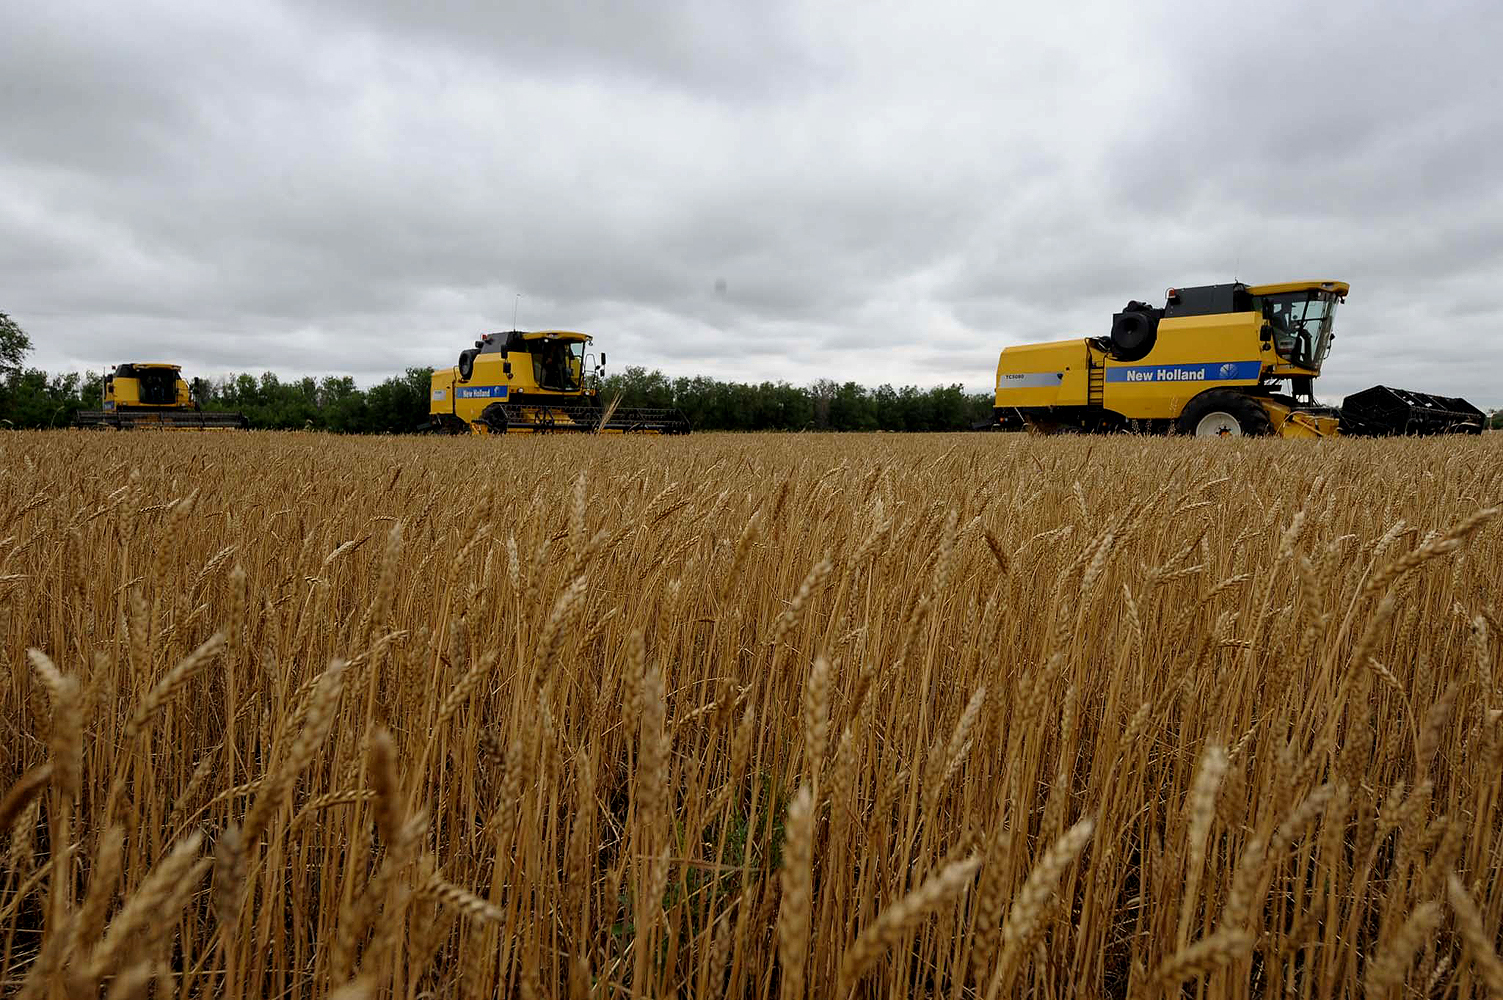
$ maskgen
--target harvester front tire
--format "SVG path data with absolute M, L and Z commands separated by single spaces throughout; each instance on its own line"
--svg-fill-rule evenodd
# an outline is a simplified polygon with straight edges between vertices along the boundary
M 1176 422 L 1176 430 L 1181 434 L 1200 437 L 1266 436 L 1272 433 L 1272 427 L 1267 410 L 1254 398 L 1235 390 L 1219 389 L 1206 392 L 1194 398 L 1185 408 Z
M 479 416 L 478 421 L 490 428 L 492 433 L 501 434 L 507 433 L 508 421 L 503 405 L 499 403 L 493 403 L 486 406 Z

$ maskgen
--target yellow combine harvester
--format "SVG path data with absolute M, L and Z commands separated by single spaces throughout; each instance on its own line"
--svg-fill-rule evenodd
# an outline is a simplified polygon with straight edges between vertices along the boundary
M 430 397 L 430 420 L 424 429 L 432 433 L 535 433 L 556 431 L 624 433 L 688 434 L 689 422 L 679 410 L 602 406 L 596 383 L 603 374 L 605 355 L 592 371 L 586 371 L 586 348 L 593 338 L 583 333 L 557 330 L 529 332 L 514 331 L 483 334 L 472 349 L 462 351 L 456 366 L 433 372 Z
M 189 386 L 180 376 L 180 366 L 163 363 L 128 363 L 120 365 L 104 379 L 102 409 L 97 411 L 81 411 L 75 415 L 74 425 L 79 427 L 129 429 L 237 429 L 247 427 L 247 419 L 240 413 L 203 411 L 195 400 Z
M 1036 432 L 1134 430 L 1204 436 L 1280 435 L 1285 437 L 1374 436 L 1401 434 L 1481 433 L 1485 415 L 1463 399 L 1377 386 L 1345 398 L 1340 408 L 1318 405 L 1312 391 L 1332 341 L 1335 310 L 1348 294 L 1349 285 L 1335 281 L 1308 281 L 1254 286 L 1239 283 L 1170 289 L 1162 310 L 1135 300 L 1114 317 L 1110 335 L 1006 348 L 1000 353 L 994 410 L 999 424 L 1022 422 Z

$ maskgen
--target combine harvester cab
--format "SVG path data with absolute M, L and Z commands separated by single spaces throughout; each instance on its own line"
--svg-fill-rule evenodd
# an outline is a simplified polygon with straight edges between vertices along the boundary
M 1134 300 L 1114 316 L 1109 335 L 1005 348 L 1000 354 L 994 407 L 999 423 L 1020 418 L 1034 432 L 1140 431 L 1205 436 L 1277 435 L 1286 437 L 1377 436 L 1480 432 L 1485 418 L 1477 408 L 1461 399 L 1377 386 L 1349 397 L 1339 409 L 1317 403 L 1312 389 L 1332 344 L 1335 309 L 1347 297 L 1349 285 L 1336 281 L 1306 281 L 1254 286 L 1239 283 L 1170 289 L 1162 309 Z
M 430 396 L 430 419 L 423 429 L 431 433 L 541 433 L 550 432 L 684 434 L 691 432 L 688 419 L 677 409 L 602 406 L 595 383 L 603 374 L 605 354 L 593 371 L 586 371 L 586 347 L 593 339 L 585 334 L 567 331 L 509 332 L 487 333 L 460 354 L 457 365 L 433 372 Z
M 86 428 L 224 430 L 245 428 L 248 422 L 242 413 L 203 411 L 180 374 L 180 366 L 162 363 L 129 363 L 120 365 L 104 379 L 102 409 L 97 411 L 80 411 L 75 415 L 74 426 Z

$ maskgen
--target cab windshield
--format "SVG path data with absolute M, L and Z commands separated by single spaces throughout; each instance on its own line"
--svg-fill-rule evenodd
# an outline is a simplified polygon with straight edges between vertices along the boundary
M 582 384 L 584 343 L 580 341 L 569 341 L 546 339 L 529 348 L 534 366 L 534 376 L 537 383 L 542 388 L 566 391 L 580 390 Z
M 1262 311 L 1268 325 L 1272 330 L 1274 346 L 1278 354 L 1291 363 L 1318 371 L 1330 347 L 1334 315 L 1338 300 L 1332 293 L 1312 290 L 1262 296 Z

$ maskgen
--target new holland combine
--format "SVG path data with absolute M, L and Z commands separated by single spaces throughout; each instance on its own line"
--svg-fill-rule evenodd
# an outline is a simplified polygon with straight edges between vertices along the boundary
M 180 366 L 162 363 L 128 363 L 118 365 L 113 373 L 104 378 L 102 410 L 77 412 L 74 419 L 74 426 L 101 429 L 238 429 L 248 426 L 243 414 L 202 410 L 188 385 L 180 376 Z
M 428 432 L 458 434 L 573 432 L 688 434 L 690 423 L 677 409 L 629 408 L 601 404 L 597 381 L 603 376 L 605 354 L 591 371 L 586 370 L 589 335 L 567 331 L 514 331 L 483 334 L 472 348 L 462 351 L 455 366 L 432 373 Z
M 1332 343 L 1335 310 L 1350 291 L 1347 282 L 1306 281 L 1254 286 L 1238 283 L 1170 289 L 1162 309 L 1134 300 L 1114 316 L 1109 336 L 1009 347 L 1000 352 L 994 410 L 1000 423 L 1019 420 L 1035 432 L 1136 430 L 1202 436 L 1276 435 L 1289 437 L 1420 435 L 1482 432 L 1484 413 L 1463 399 L 1379 386 L 1346 397 L 1340 407 L 1321 406 L 1314 398 L 1313 386 Z

